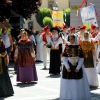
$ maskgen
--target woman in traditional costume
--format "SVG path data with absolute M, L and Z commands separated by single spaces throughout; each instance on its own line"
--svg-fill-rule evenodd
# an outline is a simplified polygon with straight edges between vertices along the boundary
M 3 42 L 1 38 L 0 39 L 0 97 L 4 97 L 11 96 L 14 94 L 13 88 L 11 83 L 10 78 L 8 74 L 7 65 L 7 64 L 6 60 L 7 62 L 6 58 L 7 54 L 6 49 Z
M 14 52 L 14 61 L 15 61 L 14 65 L 14 69 L 15 73 L 17 73 L 18 63 L 19 65 L 18 61 L 20 60 L 16 59 L 18 57 L 15 57 L 17 53 Z M 20 39 L 19 40 L 21 39 L 22 41 L 24 39 L 23 35 L 23 31 L 26 31 L 24 29 L 20 29 L 19 36 L 20 37 L 16 40 Z M 16 41 L 16 45 L 15 49 L 17 52 L 17 49 L 16 49 L 18 46 L 18 41 Z
M 98 43 L 97 56 L 98 60 L 97 69 L 97 73 L 99 73 L 100 75 L 100 41 L 99 39 Z
M 38 80 L 37 75 L 36 69 L 35 66 L 35 54 L 32 43 L 28 38 L 27 32 L 25 31 L 24 30 L 21 34 L 21 35 L 23 38 L 18 41 L 18 46 L 15 51 L 15 58 L 18 59 L 17 75 L 17 81 L 19 81 L 23 83 L 31 83 L 33 81 L 37 81 Z
M 94 44 L 89 37 L 89 33 L 87 32 L 84 33 L 84 38 L 81 44 L 84 55 L 84 65 L 87 76 L 89 83 L 90 87 L 98 87 L 99 83 L 98 82 L 98 77 L 96 69 L 96 59 L 97 61 L 96 56 L 95 48 Z
M 61 37 L 59 35 L 59 29 L 55 27 L 51 28 L 52 35 L 50 45 L 51 43 L 50 56 L 50 63 L 49 74 L 52 75 L 60 74 L 61 61 L 62 47 L 62 42 L 63 44 Z
M 68 45 L 67 43 L 62 57 L 63 63 L 63 65 L 61 79 L 60 94 L 60 100 L 90 100 L 90 90 L 86 74 L 85 72 L 83 62 L 84 64 L 84 58 L 82 50 L 80 45 L 78 45 L 77 38 L 75 35 L 69 35 L 68 38 L 69 42 Z

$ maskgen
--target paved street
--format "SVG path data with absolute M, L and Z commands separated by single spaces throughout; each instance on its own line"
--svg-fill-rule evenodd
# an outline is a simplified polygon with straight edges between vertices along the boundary
M 48 73 L 48 70 L 42 70 L 43 66 L 43 64 L 41 63 L 36 63 L 36 65 L 39 81 L 37 82 L 32 83 L 34 84 L 27 84 L 23 85 L 20 83 L 16 83 L 16 74 L 14 74 L 13 67 L 12 65 L 10 66 L 9 71 L 10 77 L 13 85 L 14 91 L 15 92 L 14 96 L 7 98 L 0 98 L 0 100 L 59 100 L 59 96 L 60 84 L 60 75 L 56 76 L 52 76 L 50 77 Z M 91 89 L 91 93 L 92 97 L 91 100 L 100 100 L 100 87 L 97 89 Z M 100 74 L 99 76 L 99 83 L 100 81 Z M 49 64 L 49 62 L 47 63 Z M 49 65 L 47 66 L 49 67 Z

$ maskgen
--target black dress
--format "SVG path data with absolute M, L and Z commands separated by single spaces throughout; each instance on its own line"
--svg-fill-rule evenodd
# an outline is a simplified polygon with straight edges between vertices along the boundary
M 60 69 L 61 63 L 61 59 L 60 55 L 62 50 L 62 44 L 60 44 L 59 47 L 61 49 L 57 50 L 51 50 L 50 53 L 50 66 L 49 73 L 52 74 L 60 74 Z
M 63 79 L 76 79 L 76 80 L 84 78 L 83 77 L 83 72 L 82 67 L 80 68 L 78 73 L 74 71 L 77 67 L 78 66 L 78 62 L 73 64 L 72 63 L 71 64 L 69 60 L 68 62 L 67 62 L 71 70 L 71 72 L 69 72 L 67 71 L 65 66 L 63 67 L 62 76 Z M 66 45 L 63 55 L 63 57 L 77 57 L 84 58 L 83 52 L 81 46 L 77 45 Z
M 2 57 L 0 59 L 2 63 L 0 66 L 0 67 L 2 70 L 2 72 L 0 74 L 0 97 L 4 97 L 11 96 L 14 94 L 13 88 L 10 80 L 10 76 L 9 78 L 7 67 L 5 63 L 5 59 L 6 58 Z M 3 53 L 5 53 L 6 49 L 5 51 L 5 45 L 4 47 L 3 42 L 0 42 L 0 54 Z

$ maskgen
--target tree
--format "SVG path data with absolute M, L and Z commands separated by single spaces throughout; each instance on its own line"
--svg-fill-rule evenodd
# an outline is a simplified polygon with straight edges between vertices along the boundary
M 7 31 L 8 34 L 12 33 L 11 32 L 11 28 L 8 28 Z M 0 28 L 0 36 L 2 33 L 2 28 Z
M 12 13 L 12 11 L 13 11 L 20 15 L 24 18 L 26 19 L 31 18 L 31 15 L 35 13 L 38 13 L 38 9 L 41 5 L 42 1 L 41 3 L 41 0 L 0 0 L 0 21 L 2 21 L 11 17 Z
M 41 27 L 44 27 L 44 25 L 42 21 L 45 17 L 49 17 L 52 18 L 51 11 L 50 9 L 44 8 L 40 8 L 39 11 L 39 13 L 35 15 L 36 19 L 38 23 Z M 64 23 L 68 25 L 66 26 L 70 26 L 70 8 L 67 9 L 63 11 L 65 12 L 63 13 L 64 15 Z
M 44 8 L 40 8 L 38 14 L 35 15 L 36 19 L 38 23 L 41 27 L 44 27 L 43 20 L 45 17 L 50 17 L 51 19 L 51 12 L 50 14 L 51 10 L 50 9 Z
M 10 12 L 11 4 L 7 3 L 7 1 L 5 0 L 0 0 L 0 21 L 5 20 L 5 19 L 10 17 L 11 13 Z
M 48 25 L 50 28 L 53 27 L 53 22 L 51 18 L 49 17 L 45 17 L 43 20 L 43 24 L 44 26 Z
M 65 10 L 64 11 L 64 23 L 68 26 L 70 26 L 70 8 L 69 8 Z

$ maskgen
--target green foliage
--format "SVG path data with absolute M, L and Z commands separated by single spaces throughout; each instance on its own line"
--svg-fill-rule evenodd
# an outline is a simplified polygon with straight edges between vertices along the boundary
M 7 32 L 10 34 L 11 32 L 11 28 L 8 28 Z
M 70 26 L 70 8 L 69 8 L 65 10 L 64 11 L 64 23 L 68 26 Z
M 71 9 L 70 11 L 70 8 L 68 8 L 64 11 L 67 13 L 70 13 Z
M 43 20 L 43 24 L 44 26 L 48 25 L 49 27 L 53 27 L 53 22 L 51 18 L 49 17 L 45 17 Z
M 50 14 L 51 10 L 50 9 L 44 8 L 40 8 L 39 11 L 39 13 L 35 15 L 36 19 L 38 23 L 41 27 L 44 27 L 43 20 L 45 17 L 50 17 L 51 19 L 51 12 Z
M 2 33 L 2 29 L 0 27 L 0 36 Z
M 39 11 L 39 13 L 35 15 L 37 21 L 40 26 L 43 27 L 46 25 L 43 23 L 43 19 L 46 17 L 52 18 L 51 11 L 50 9 L 44 8 L 40 8 Z M 70 26 L 70 8 L 67 9 L 63 11 L 64 19 L 64 23 L 68 26 Z M 50 20 L 49 21 L 50 23 Z M 47 23 L 47 22 L 46 21 L 46 23 Z
M 8 28 L 7 31 L 9 35 L 11 32 L 11 28 Z M 2 33 L 2 28 L 0 28 L 0 36 Z

